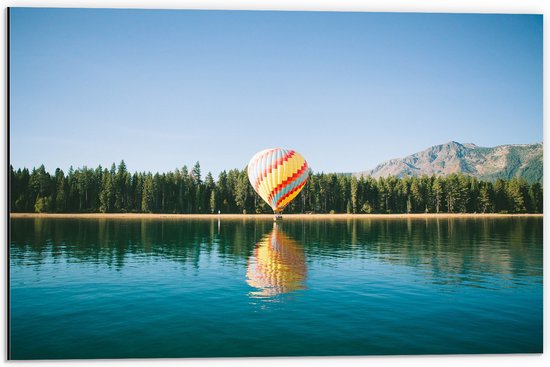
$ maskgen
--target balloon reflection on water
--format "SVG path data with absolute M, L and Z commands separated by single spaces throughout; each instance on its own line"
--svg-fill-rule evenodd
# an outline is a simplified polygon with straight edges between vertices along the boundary
M 258 290 L 250 293 L 254 297 L 271 297 L 304 289 L 307 271 L 304 251 L 302 245 L 287 235 L 275 224 L 272 232 L 262 238 L 256 245 L 253 255 L 248 261 L 247 272 L 247 283 Z

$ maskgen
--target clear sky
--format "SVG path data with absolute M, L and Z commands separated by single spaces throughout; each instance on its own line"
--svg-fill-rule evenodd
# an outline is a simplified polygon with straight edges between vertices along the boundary
M 39 166 L 42 162 L 51 173 L 57 168 L 106 166 L 124 159 L 130 171 L 167 171 L 200 161 L 204 173 L 244 167 L 257 151 L 271 147 L 293 148 L 302 154 L 316 172 L 351 172 L 369 169 L 385 160 L 403 156 L 452 140 L 484 146 L 541 142 L 543 137 L 542 62 L 542 15 L 500 15 L 222 11 L 58 9 L 13 8 L 10 13 L 10 161 L 15 168 Z

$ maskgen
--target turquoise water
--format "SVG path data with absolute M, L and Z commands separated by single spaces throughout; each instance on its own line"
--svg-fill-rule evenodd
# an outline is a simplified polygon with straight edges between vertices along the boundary
M 271 221 L 221 220 L 11 219 L 10 257 L 10 344 L 12 359 L 270 356 L 502 353 L 542 353 L 542 325 L 543 218 L 500 218 L 496 219 L 404 219 L 284 221 L 275 227 Z

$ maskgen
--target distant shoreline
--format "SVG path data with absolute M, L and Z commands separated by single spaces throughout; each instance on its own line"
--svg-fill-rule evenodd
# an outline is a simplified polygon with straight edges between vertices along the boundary
M 273 220 L 274 214 L 182 214 L 140 213 L 10 213 L 10 218 L 32 218 L 99 219 L 178 219 L 182 220 L 187 219 L 230 219 Z M 543 217 L 543 214 L 509 214 L 487 213 L 419 213 L 417 214 L 283 214 L 283 218 L 288 220 L 329 219 L 402 219 L 459 218 L 499 218 L 522 217 Z

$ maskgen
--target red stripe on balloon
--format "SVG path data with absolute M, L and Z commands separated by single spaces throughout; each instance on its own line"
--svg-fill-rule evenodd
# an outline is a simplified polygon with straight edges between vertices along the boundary
M 267 156 L 272 154 L 273 152 L 277 151 L 278 148 L 274 148 L 272 149 L 268 149 L 260 155 L 258 156 L 252 161 L 249 164 L 248 171 L 249 169 L 249 179 L 251 179 L 250 174 L 251 170 L 253 173 L 256 169 L 256 166 L 258 166 L 263 158 Z M 256 190 L 257 191 L 256 186 L 257 188 L 257 183 L 259 179 L 260 175 L 256 178 L 254 184 L 251 180 L 250 182 Z
M 271 201 L 277 193 L 281 190 L 289 183 L 293 181 L 297 178 L 307 170 L 307 162 L 304 161 L 304 162 L 300 169 L 291 176 L 286 179 L 282 181 L 282 183 L 275 188 L 270 194 L 268 198 L 268 202 L 272 202 Z
M 277 150 L 277 148 L 272 148 L 274 149 L 269 149 L 267 150 L 252 161 L 251 162 L 253 166 L 256 166 L 261 159 L 266 156 Z
M 269 167 L 265 168 L 261 175 L 258 177 L 254 186 L 256 191 L 258 191 L 259 185 L 262 180 L 270 173 L 271 173 L 273 169 L 277 168 L 280 164 L 281 165 L 289 159 L 295 154 L 295 150 L 290 150 L 288 153 L 269 166 Z
M 285 199 L 297 191 L 301 190 L 304 185 L 306 184 L 307 180 L 304 180 L 304 181 L 292 190 L 281 197 L 277 202 L 277 207 L 278 209 L 278 205 Z

